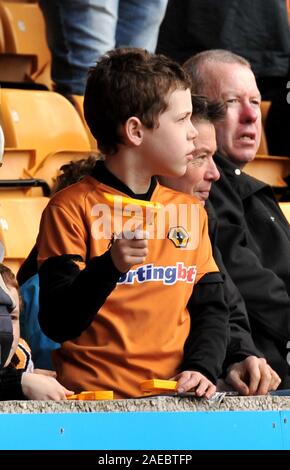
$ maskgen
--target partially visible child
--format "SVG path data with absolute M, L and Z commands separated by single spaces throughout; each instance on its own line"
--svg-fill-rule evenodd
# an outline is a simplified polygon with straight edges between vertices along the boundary
M 34 366 L 32 361 L 30 349 L 26 341 L 20 338 L 20 326 L 19 319 L 21 299 L 19 293 L 17 281 L 13 273 L 7 266 L 0 264 L 0 273 L 5 284 L 14 302 L 15 307 L 11 313 L 11 317 L 13 332 L 13 343 L 8 357 L 4 366 L 5 367 L 20 369 L 27 372 L 34 372 Z
M 20 326 L 19 322 L 20 304 L 20 299 L 18 283 L 13 273 L 7 266 L 0 264 L 0 273 L 15 307 L 11 312 L 11 316 L 13 333 L 13 341 L 10 352 L 4 366 L 0 379 L 0 399 L 21 399 L 25 398 L 39 400 L 59 400 L 64 399 L 74 392 L 65 389 L 53 376 L 51 372 L 34 370 L 30 349 L 26 342 L 20 338 Z M 14 373 L 16 369 L 18 373 Z

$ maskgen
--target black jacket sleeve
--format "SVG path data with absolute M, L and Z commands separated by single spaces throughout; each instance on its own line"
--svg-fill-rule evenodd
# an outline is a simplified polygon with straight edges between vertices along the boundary
M 222 371 L 222 366 L 225 358 L 228 336 L 228 320 L 229 312 L 224 297 L 223 281 L 220 273 L 209 273 L 202 277 L 200 281 L 195 286 L 188 304 L 188 308 L 191 319 L 191 326 L 190 333 L 185 345 L 184 352 L 184 358 L 181 366 L 181 370 L 192 370 L 199 371 L 214 383 Z
M 253 340 L 245 303 L 239 292 L 239 291 L 229 275 L 224 265 L 221 254 L 217 246 L 214 246 L 214 258 L 224 278 L 224 287 L 225 299 L 229 309 L 229 339 L 224 366 L 225 369 L 231 364 L 242 360 L 251 355 L 259 357 L 263 357 L 263 355 L 256 347 Z
M 290 324 L 289 320 L 290 308 L 290 299 L 283 281 L 275 274 L 273 270 L 264 267 L 252 249 L 248 248 L 247 243 L 247 236 L 242 226 L 233 224 L 228 224 L 223 226 L 221 241 L 224 248 L 222 251 L 231 275 L 235 282 L 239 287 L 239 291 L 245 300 L 248 313 L 259 326 L 260 333 L 264 332 L 275 340 L 285 345 L 290 337 Z
M 22 400 L 26 399 L 22 392 L 21 381 L 23 371 L 11 368 L 6 368 L 1 370 L 0 371 L 0 400 Z
M 274 269 L 283 259 L 280 243 L 288 251 L 284 256 L 285 260 L 289 255 L 289 243 L 285 241 L 284 228 L 280 231 L 277 227 L 274 232 L 269 232 L 268 223 L 273 212 L 279 218 L 277 206 L 268 195 L 267 188 L 263 188 L 264 184 L 251 179 L 246 175 L 237 176 L 237 181 L 229 172 L 225 174 L 225 170 L 219 165 L 221 176 L 220 180 L 213 185 L 210 197 L 218 218 L 218 232 L 217 243 L 222 255 L 224 264 L 245 302 L 248 315 L 250 319 L 254 339 L 256 334 L 253 326 L 253 322 L 258 325 L 259 333 L 267 335 L 284 348 L 290 337 L 290 298 L 287 291 L 287 287 L 282 278 L 277 275 Z M 249 216 L 254 225 L 256 219 L 256 230 L 254 238 L 249 228 Z M 253 196 L 245 197 L 240 194 L 247 192 L 253 192 Z M 265 262 L 265 251 L 268 255 L 268 263 Z M 218 161 L 225 165 L 220 156 Z M 263 235 L 263 230 L 267 235 Z
M 208 214 L 209 228 L 209 233 L 212 244 L 214 258 L 224 280 L 224 289 L 225 299 L 229 309 L 229 340 L 224 367 L 225 370 L 230 364 L 243 360 L 248 356 L 253 355 L 259 357 L 264 357 L 256 347 L 252 338 L 250 324 L 245 303 L 237 287 L 232 280 L 224 264 L 222 255 L 217 245 L 218 227 L 217 217 L 214 209 L 211 203 L 207 200 L 206 209 Z
M 96 313 L 103 304 L 114 288 L 121 274 L 115 267 L 111 258 L 110 251 L 108 251 L 101 256 L 92 258 L 86 265 L 85 269 L 81 270 L 78 266 L 77 262 L 83 261 L 79 255 L 65 255 L 48 258 L 41 266 L 39 272 L 40 288 L 39 305 L 40 303 L 39 318 L 39 322 L 45 334 L 56 342 L 61 342 L 78 337 L 91 323 Z

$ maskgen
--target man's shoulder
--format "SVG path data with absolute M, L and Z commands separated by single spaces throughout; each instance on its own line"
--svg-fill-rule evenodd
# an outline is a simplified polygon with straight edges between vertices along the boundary
M 220 179 L 213 184 L 213 188 L 212 190 L 213 194 L 217 191 L 225 191 L 234 193 L 238 192 L 239 196 L 243 199 L 249 196 L 254 194 L 259 191 L 263 188 L 268 186 L 266 183 L 248 174 L 232 162 L 226 158 L 222 156 L 217 153 L 215 156 L 215 162 L 220 173 Z
M 192 195 L 177 191 L 171 188 L 169 188 L 160 184 L 158 184 L 157 190 L 155 194 L 157 195 L 158 201 L 158 202 L 167 203 L 177 203 L 192 204 L 196 204 L 201 205 L 199 199 Z M 154 199 L 154 195 L 153 193 L 153 197 Z

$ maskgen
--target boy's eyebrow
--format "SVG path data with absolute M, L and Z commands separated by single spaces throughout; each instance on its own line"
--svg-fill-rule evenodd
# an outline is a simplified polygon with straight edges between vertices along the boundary
M 177 115 L 178 117 L 182 116 L 187 117 L 187 116 L 191 117 L 192 115 L 192 111 L 186 110 L 188 111 L 178 112 Z

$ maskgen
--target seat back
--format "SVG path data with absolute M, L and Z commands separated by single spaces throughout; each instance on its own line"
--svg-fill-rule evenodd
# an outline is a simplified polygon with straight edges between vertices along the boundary
M 282 211 L 285 217 L 289 223 L 290 225 L 290 202 L 280 202 L 279 204 L 280 208 Z
M 66 98 L 55 92 L 35 90 L 5 89 L 0 89 L 0 122 L 3 128 L 6 146 L 21 149 L 36 149 L 36 166 L 49 154 L 63 150 L 81 150 L 85 151 L 90 150 L 90 145 L 87 134 L 80 117 L 72 104 Z
M 256 155 L 253 161 L 247 163 L 243 169 L 245 173 L 246 173 L 266 183 L 275 188 L 280 188 L 287 187 L 287 183 L 285 182 L 284 178 L 290 175 L 290 159 L 284 157 L 280 157 L 265 155 Z
M 93 135 L 92 134 L 86 122 L 84 115 L 83 103 L 84 101 L 84 96 L 78 95 L 72 95 L 72 100 L 73 98 L 74 105 L 78 113 L 81 118 L 87 133 L 90 142 L 91 148 L 94 151 L 98 150 L 97 142 Z
M 44 18 L 38 3 L 14 2 L 0 1 L 0 18 L 2 26 L 4 39 L 1 52 L 20 55 L 31 55 L 36 57 L 34 75 L 42 74 L 45 68 L 50 68 L 51 56 L 46 39 Z
M 267 116 L 271 103 L 271 101 L 262 101 L 261 104 L 262 127 L 261 140 L 260 145 L 257 152 L 258 155 L 269 155 L 267 140 L 265 132 L 265 124 Z
M 5 253 L 4 263 L 10 266 L 14 272 L 18 269 L 20 265 L 28 255 L 35 243 L 38 232 L 41 215 L 49 200 L 47 197 L 27 198 L 14 198 L 0 199 L 0 239 L 4 247 Z
M 32 174 L 33 178 L 45 180 L 52 189 L 57 177 L 60 173 L 60 169 L 62 165 L 67 164 L 73 161 L 77 161 L 82 159 L 87 158 L 91 155 L 95 155 L 98 156 L 98 152 L 89 151 L 85 152 L 81 151 L 63 151 L 50 154 L 45 158 L 35 170 Z M 36 190 L 34 190 L 33 194 L 36 195 Z M 38 188 L 38 195 L 40 191 Z
M 34 166 L 36 161 L 36 152 L 35 150 L 11 148 L 5 148 L 4 153 L 3 164 L 0 171 L 0 179 L 20 179 L 30 177 L 28 170 Z

